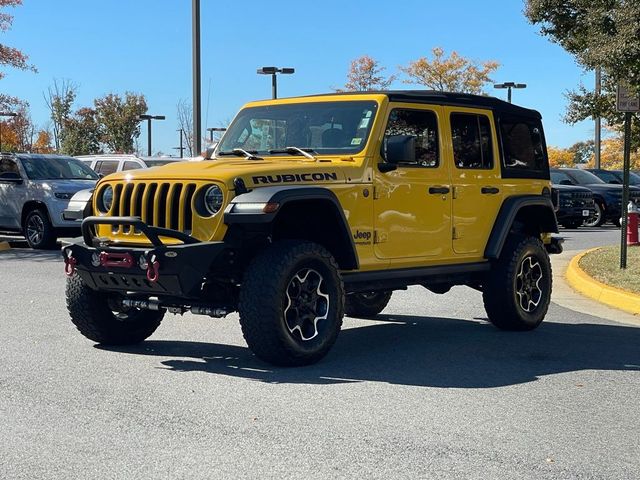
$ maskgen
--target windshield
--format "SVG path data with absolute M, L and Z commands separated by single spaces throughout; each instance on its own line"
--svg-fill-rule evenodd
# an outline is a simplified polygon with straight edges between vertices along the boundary
M 62 157 L 30 157 L 28 158 L 20 158 L 24 169 L 29 179 L 34 180 L 76 179 L 83 179 L 96 180 L 100 177 L 92 169 L 80 161 L 72 158 Z
M 593 172 L 596 176 L 602 180 L 607 183 L 617 184 L 621 183 L 620 179 L 618 177 L 615 173 L 607 171 L 604 171 L 600 170 L 602 171 Z
M 574 184 L 574 182 L 566 173 L 558 171 L 551 171 L 550 173 L 551 177 L 551 180 L 553 184 L 562 184 L 563 181 L 564 183 L 565 184 Z
M 285 104 L 246 108 L 240 112 L 228 129 L 218 147 L 217 154 L 224 154 L 238 148 L 261 155 L 289 153 L 281 151 L 290 146 L 323 154 L 355 154 L 364 148 L 376 114 L 377 104 L 371 101 L 341 101 L 339 102 L 322 102 L 295 104 Z
M 573 182 L 580 185 L 584 185 L 602 183 L 606 183 L 593 174 L 587 171 L 581 170 L 571 170 L 571 171 L 566 173 L 575 181 Z
M 640 184 L 640 175 L 636 174 L 633 172 L 629 172 L 629 183 L 630 185 L 639 186 Z M 614 172 L 617 177 L 619 181 L 619 183 L 623 183 L 623 172 L 621 171 L 616 171 L 618 170 L 614 171 Z

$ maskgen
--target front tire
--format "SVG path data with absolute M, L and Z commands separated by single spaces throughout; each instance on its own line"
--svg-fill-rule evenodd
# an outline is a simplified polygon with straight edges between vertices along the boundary
M 77 273 L 67 280 L 66 291 L 67 306 L 72 321 L 79 331 L 87 338 L 101 344 L 108 345 L 128 345 L 140 343 L 151 335 L 159 327 L 164 315 L 164 311 L 156 311 L 132 309 L 126 312 L 114 313 L 111 309 L 107 294 L 93 290 L 84 283 Z
M 604 207 L 602 203 L 595 201 L 595 211 L 593 215 L 588 217 L 584 221 L 584 226 L 589 227 L 598 227 L 602 225 L 605 220 L 604 215 L 605 217 L 605 211 Z
M 56 244 L 57 238 L 53 227 L 46 211 L 40 208 L 37 208 L 30 211 L 25 218 L 23 228 L 23 233 L 29 246 L 34 249 L 52 249 Z
M 382 312 L 389 302 L 393 292 L 391 291 L 380 291 L 376 292 L 356 293 L 346 295 L 345 308 L 345 314 L 351 317 L 364 318 L 371 318 Z
M 552 276 L 551 267 L 548 255 L 541 241 L 534 237 L 512 236 L 507 240 L 499 260 L 495 263 L 483 288 L 483 298 L 485 309 L 491 323 L 501 329 L 519 331 L 535 329 L 543 320 L 549 307 L 552 287 Z
M 285 240 L 272 245 L 254 259 L 246 270 L 243 283 L 240 291 L 238 308 L 243 335 L 250 349 L 262 360 L 280 366 L 301 366 L 315 363 L 326 355 L 335 342 L 340 330 L 344 313 L 344 290 L 337 263 L 331 254 L 319 244 L 301 241 Z

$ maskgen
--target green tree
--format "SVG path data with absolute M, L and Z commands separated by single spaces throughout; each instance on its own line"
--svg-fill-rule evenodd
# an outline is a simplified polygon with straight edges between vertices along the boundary
M 96 111 L 90 108 L 81 108 L 74 114 L 64 119 L 63 122 L 62 135 L 60 139 L 61 143 L 60 151 L 71 156 L 101 153 L 101 130 L 98 121 Z
M 28 62 L 28 57 L 19 49 L 0 43 L 0 67 L 4 68 L 7 67 L 23 70 L 37 71 L 35 67 Z M 8 7 L 14 7 L 22 5 L 22 0 L 0 0 L 0 32 L 5 32 L 11 28 L 14 16 L 4 11 Z M 6 109 L 25 106 L 27 102 L 23 102 L 17 98 L 0 92 L 0 109 Z M 0 71 L 0 79 L 4 78 L 7 74 L 3 71 Z
M 595 144 L 593 140 L 583 141 L 577 142 L 567 149 L 574 155 L 573 163 L 577 165 L 580 164 L 585 164 L 589 162 L 594 155 L 595 148 Z
M 102 135 L 102 141 L 110 151 L 120 153 L 133 153 L 135 149 L 135 140 L 140 134 L 140 126 L 139 115 L 146 113 L 147 107 L 145 96 L 136 94 L 126 91 L 124 99 L 118 94 L 109 94 L 94 101 L 96 115 Z
M 404 80 L 404 83 L 424 85 L 430 89 L 438 91 L 457 92 L 481 94 L 485 85 L 494 81 L 489 76 L 501 65 L 495 61 L 485 61 L 480 63 L 461 56 L 454 50 L 447 58 L 443 49 L 435 46 L 432 50 L 432 58 L 423 57 L 411 62 L 405 67 L 399 67 L 409 78 Z
M 337 91 L 365 91 L 386 90 L 395 79 L 395 75 L 385 77 L 382 73 L 386 68 L 381 66 L 378 61 L 367 55 L 364 55 L 355 59 L 351 62 L 347 76 L 347 82 L 343 88 L 335 89 Z
M 525 14 L 530 22 L 540 26 L 542 34 L 549 37 L 574 56 L 579 63 L 588 69 L 600 67 L 615 79 L 627 79 L 631 84 L 640 89 L 640 3 L 636 0 L 526 0 Z

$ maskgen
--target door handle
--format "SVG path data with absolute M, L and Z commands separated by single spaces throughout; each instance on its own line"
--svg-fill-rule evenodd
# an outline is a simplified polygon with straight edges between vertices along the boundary
M 450 192 L 450 188 L 446 186 L 433 186 L 428 188 L 429 195 L 430 194 L 447 194 Z
M 499 188 L 495 187 L 482 187 L 481 189 L 481 193 L 484 194 L 498 194 L 499 192 Z

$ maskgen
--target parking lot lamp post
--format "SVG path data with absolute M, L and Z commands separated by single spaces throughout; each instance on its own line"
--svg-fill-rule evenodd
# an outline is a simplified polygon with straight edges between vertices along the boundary
M 283 68 L 275 67 L 272 66 L 268 67 L 262 67 L 257 69 L 257 73 L 263 75 L 272 75 L 272 98 L 275 99 L 277 98 L 277 74 L 291 74 L 295 73 L 295 69 L 287 67 Z
M 508 89 L 508 102 L 512 104 L 512 89 L 523 89 L 527 87 L 527 85 L 522 83 L 508 82 L 498 84 L 494 84 L 494 88 L 499 89 Z
M 226 131 L 226 128 L 224 127 L 210 127 L 206 129 L 209 133 L 210 134 L 209 137 L 210 142 L 213 143 L 214 141 L 214 132 L 222 132 Z
M 148 144 L 148 156 L 152 155 L 152 144 L 151 123 L 152 120 L 164 120 L 166 116 L 162 115 L 153 115 L 143 114 L 138 116 L 138 120 L 147 120 Z
M 0 117 L 16 117 L 17 115 L 17 113 L 13 112 L 0 112 Z M 1 133 L 2 121 L 0 121 L 0 153 L 2 150 L 2 140 Z

